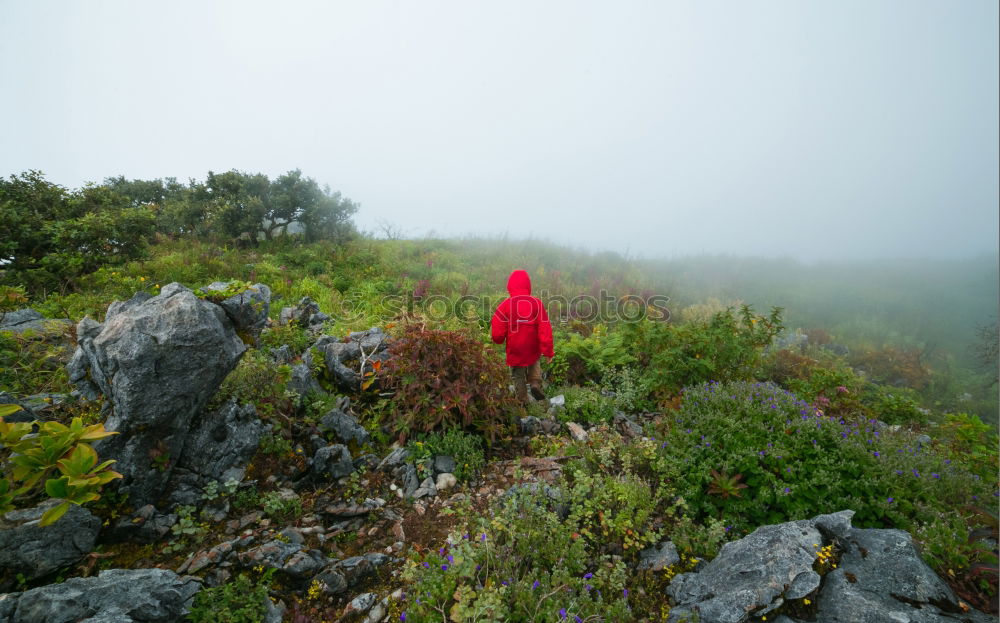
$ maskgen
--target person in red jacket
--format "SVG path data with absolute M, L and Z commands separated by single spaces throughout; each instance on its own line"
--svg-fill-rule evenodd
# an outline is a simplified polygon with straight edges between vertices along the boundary
M 523 404 L 528 403 L 528 388 L 536 399 L 541 400 L 545 398 L 542 388 L 540 357 L 545 356 L 550 362 L 554 354 L 552 330 L 544 305 L 538 298 L 531 296 L 531 282 L 528 273 L 523 270 L 514 270 L 508 279 L 507 288 L 510 297 L 500 303 L 491 320 L 491 335 L 493 342 L 498 344 L 506 342 L 506 364 L 510 366 L 517 398 Z

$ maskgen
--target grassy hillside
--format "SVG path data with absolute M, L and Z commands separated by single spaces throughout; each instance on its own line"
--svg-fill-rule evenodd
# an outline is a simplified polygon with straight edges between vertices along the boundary
M 382 575 L 363 586 L 380 593 L 399 587 L 422 600 L 400 599 L 389 604 L 394 620 L 441 620 L 442 611 L 473 620 L 469 608 L 482 608 L 500 620 L 558 620 L 563 610 L 587 620 L 660 620 L 668 609 L 662 590 L 672 578 L 757 526 L 851 508 L 857 526 L 902 528 L 914 534 L 928 563 L 971 603 L 984 608 L 997 584 L 976 572 L 976 564 L 995 563 L 995 550 L 968 535 L 987 518 L 997 493 L 995 371 L 979 371 L 966 351 L 976 338 L 974 327 L 996 313 L 996 265 L 989 260 L 921 265 L 801 265 L 793 262 L 716 258 L 639 262 L 608 253 L 589 253 L 535 241 L 483 240 L 354 240 L 340 244 L 279 239 L 252 246 L 160 238 L 145 258 L 76 277 L 73 291 L 35 293 L 26 302 L 50 317 L 102 319 L 110 302 L 177 281 L 194 289 L 216 280 L 266 284 L 272 288 L 272 319 L 307 295 L 331 318 L 323 332 L 335 336 L 380 325 L 396 339 L 396 359 L 349 393 L 357 419 L 372 433 L 372 442 L 352 451 L 383 457 L 397 441 L 419 462 L 442 454 L 455 458 L 461 498 L 446 506 L 400 505 L 408 543 L 396 576 Z M 268 349 L 287 344 L 299 363 L 314 339 L 299 328 L 273 325 L 224 382 L 214 403 L 233 397 L 252 404 L 273 427 L 252 463 L 253 488 L 212 494 L 230 496 L 235 512 L 264 508 L 270 521 L 296 524 L 334 498 L 349 504 L 374 496 L 396 500 L 385 473 L 360 471 L 325 489 L 303 490 L 293 504 L 278 497 L 281 475 L 301 470 L 318 419 L 335 404 L 335 396 L 288 394 L 289 366 L 274 364 Z M 560 433 L 525 436 L 517 432 L 517 416 L 546 415 L 539 404 L 523 409 L 511 404 L 499 347 L 488 345 L 487 324 L 513 267 L 530 271 L 536 292 L 551 303 L 557 356 L 546 369 L 549 396 L 563 394 L 567 403 L 553 417 L 591 428 L 585 441 Z M 1 385 L 19 395 L 70 391 L 63 366 L 68 353 L 57 340 L 0 333 Z M 224 540 L 220 527 L 188 510 L 183 529 L 166 542 L 118 552 L 98 566 L 119 566 L 136 561 L 175 567 L 189 555 Z M 235 604 L 265 586 L 292 604 L 297 621 L 333 620 L 344 605 L 315 586 L 295 586 L 254 571 L 220 594 Z M 675 542 L 683 558 L 664 573 L 635 572 L 636 552 L 665 538 Z M 393 537 L 367 528 L 340 534 L 331 543 L 341 557 L 391 545 Z M 561 514 L 543 490 L 527 488 L 498 499 L 510 486 L 534 480 L 547 473 L 570 512 Z M 89 424 L 102 418 L 92 405 L 55 410 L 59 418 L 82 415 Z M 112 495 L 94 506 L 105 517 L 119 512 Z M 807 617 L 809 600 L 787 604 L 782 612 Z M 321 383 L 334 390 L 322 366 L 315 367 Z

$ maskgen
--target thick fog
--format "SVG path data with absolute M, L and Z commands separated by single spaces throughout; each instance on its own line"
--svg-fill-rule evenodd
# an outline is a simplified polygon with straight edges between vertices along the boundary
M 998 248 L 998 3 L 994 0 L 579 2 L 380 2 L 37 2 L 0 2 L 0 176 L 35 168 L 68 188 L 111 176 L 196 178 L 232 168 L 274 176 L 295 168 L 362 204 L 356 220 L 362 230 L 411 236 L 433 234 L 532 237 L 647 257 L 711 252 L 804 258 L 964 257 Z

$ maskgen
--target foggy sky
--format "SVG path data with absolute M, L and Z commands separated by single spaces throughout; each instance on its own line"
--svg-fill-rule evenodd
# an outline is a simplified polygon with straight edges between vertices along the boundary
M 679 1 L 329 2 L 57 2 L 0 0 L 0 176 L 38 168 L 52 181 L 72 188 L 110 176 L 199 178 L 232 168 L 274 176 L 295 168 L 362 204 L 355 222 L 368 231 L 385 221 L 406 235 L 497 235 L 537 238 L 648 257 L 707 252 L 795 257 L 802 259 L 958 256 L 997 251 L 999 199 L 998 1 L 994 0 Z

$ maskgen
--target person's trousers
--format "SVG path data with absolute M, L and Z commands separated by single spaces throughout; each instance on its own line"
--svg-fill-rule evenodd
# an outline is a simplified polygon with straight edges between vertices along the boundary
M 540 360 L 529 366 L 511 366 L 511 371 L 516 397 L 523 405 L 529 402 L 528 394 L 529 390 L 534 398 L 541 400 L 545 398 L 543 390 Z

